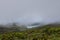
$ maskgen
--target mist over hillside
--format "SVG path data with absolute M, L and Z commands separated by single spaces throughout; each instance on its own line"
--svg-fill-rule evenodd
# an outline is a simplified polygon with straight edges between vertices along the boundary
M 28 28 L 36 27 L 40 26 L 49 25 L 60 25 L 60 22 L 59 22 L 47 23 L 48 24 L 41 22 L 36 22 L 28 24 L 21 24 L 17 22 L 13 22 L 15 23 L 10 23 L 4 24 L 0 24 L 0 26 L 5 27 L 9 27 L 16 26 L 23 27 L 24 26 Z

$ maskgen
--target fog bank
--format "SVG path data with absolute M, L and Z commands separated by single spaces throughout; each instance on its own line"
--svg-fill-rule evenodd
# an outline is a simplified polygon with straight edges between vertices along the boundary
M 23 24 L 28 24 L 37 22 L 41 22 L 42 24 L 42 22 L 46 24 L 56 22 L 60 22 L 60 0 L 0 0 L 0 24 L 4 24 L 13 22 L 17 22 Z

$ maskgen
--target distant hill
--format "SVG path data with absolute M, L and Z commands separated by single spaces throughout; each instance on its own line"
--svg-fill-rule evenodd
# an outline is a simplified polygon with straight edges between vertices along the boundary
M 27 29 L 27 27 L 23 25 L 19 26 L 14 24 L 15 25 L 0 25 L 0 33 L 11 32 L 18 32 L 23 31 Z

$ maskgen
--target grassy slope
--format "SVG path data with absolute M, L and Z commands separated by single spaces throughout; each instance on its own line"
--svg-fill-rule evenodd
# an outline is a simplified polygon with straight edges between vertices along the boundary
M 15 32 L 5 33 L 0 35 L 1 40 L 60 40 L 60 25 L 45 25 L 47 26 L 33 28 L 31 29 L 26 30 L 26 31 L 19 32 Z

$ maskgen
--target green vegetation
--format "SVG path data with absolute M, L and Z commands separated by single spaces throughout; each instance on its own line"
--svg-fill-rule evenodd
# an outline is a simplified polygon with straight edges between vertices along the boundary
M 38 27 L 37 27 L 29 29 L 22 31 L 15 31 L 5 32 L 2 34 L 0 34 L 0 40 L 60 40 L 60 25 L 44 25 L 46 26 Z

